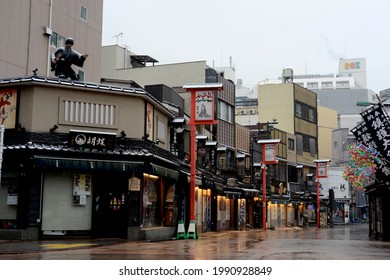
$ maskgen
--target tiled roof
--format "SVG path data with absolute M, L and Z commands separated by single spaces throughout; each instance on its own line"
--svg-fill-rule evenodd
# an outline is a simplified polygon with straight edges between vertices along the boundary
M 9 78 L 0 80 L 0 85 L 4 85 L 4 84 L 8 85 L 24 83 L 33 82 L 55 85 L 72 86 L 82 88 L 86 88 L 98 90 L 110 90 L 116 92 L 133 93 L 146 94 L 147 92 L 141 88 L 123 87 L 106 84 L 101 84 L 75 80 L 63 79 L 55 77 L 51 77 L 32 75 L 34 76 L 19 77 Z
M 5 86 L 14 86 L 24 84 L 33 83 L 37 83 L 43 85 L 55 85 L 64 87 L 76 87 L 80 89 L 111 92 L 111 93 L 136 95 L 144 98 L 151 102 L 155 105 L 159 106 L 161 110 L 165 110 L 172 117 L 174 116 L 173 112 L 166 108 L 164 106 L 159 100 L 150 94 L 142 88 L 130 87 L 122 87 L 114 85 L 106 84 L 93 83 L 89 82 L 65 79 L 54 77 L 50 77 L 34 75 L 33 76 L 19 77 L 0 79 L 0 87 Z
M 28 132 L 14 131 L 10 130 L 5 133 L 3 148 L 4 152 L 14 150 L 26 150 L 49 153 L 71 153 L 78 154 L 78 156 L 104 156 L 127 157 L 135 157 L 142 158 L 149 157 L 158 161 L 179 167 L 182 164 L 180 160 L 169 152 L 151 143 L 142 140 L 125 138 L 125 139 L 118 138 L 117 142 L 113 150 L 105 150 L 86 148 L 76 148 L 68 145 L 68 134 L 58 133 L 44 133 Z

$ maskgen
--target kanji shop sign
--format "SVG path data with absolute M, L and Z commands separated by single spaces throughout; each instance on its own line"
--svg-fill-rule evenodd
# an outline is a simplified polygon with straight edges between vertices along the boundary
M 389 133 L 390 129 L 390 125 L 389 121 L 383 111 L 382 107 L 377 104 L 362 112 L 361 115 L 365 123 L 365 125 L 370 134 L 372 138 L 372 142 L 375 144 L 374 148 L 385 157 L 388 158 L 390 157 L 390 135 Z
M 195 120 L 198 121 L 214 121 L 214 96 L 213 91 L 210 90 L 206 91 L 196 91 L 195 94 L 196 111 L 195 116 Z
M 75 147 L 91 148 L 102 149 L 106 149 L 110 150 L 114 149 L 115 145 L 116 133 L 105 133 L 86 131 L 70 130 L 69 135 L 69 145 Z
M 314 161 L 316 164 L 316 178 L 326 178 L 328 177 L 327 172 L 327 165 L 330 160 L 314 160 Z
M 269 139 L 265 140 L 260 140 L 256 143 L 258 143 L 262 145 L 262 164 L 276 164 L 278 163 L 276 150 L 276 146 L 280 141 L 280 139 Z

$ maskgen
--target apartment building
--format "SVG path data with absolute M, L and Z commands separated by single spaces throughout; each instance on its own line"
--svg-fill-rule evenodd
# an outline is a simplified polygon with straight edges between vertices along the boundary
M 0 32 L 1 39 L 0 46 L 1 50 L 0 57 L 0 78 L 31 76 L 34 73 L 41 76 L 53 76 L 50 67 L 50 55 L 59 47 L 64 47 L 66 38 L 70 37 L 74 39 L 73 49 L 82 54 L 88 54 L 89 56 L 83 68 L 73 67 L 82 80 L 93 82 L 100 82 L 100 58 L 101 48 L 102 26 L 103 0 L 34 0 L 28 1 L 16 0 L 3 2 L 0 14 L 2 25 Z

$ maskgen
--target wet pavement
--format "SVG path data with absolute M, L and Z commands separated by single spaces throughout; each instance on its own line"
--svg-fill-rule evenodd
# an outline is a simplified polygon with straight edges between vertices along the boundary
M 226 231 L 218 232 L 200 233 L 198 239 L 171 240 L 155 242 L 141 241 L 129 241 L 121 239 L 71 239 L 28 241 L 23 242 L 13 241 L 0 241 L 0 260 L 291 260 L 390 260 L 390 242 L 379 241 L 370 239 L 368 235 L 368 224 L 357 224 L 353 225 L 337 225 L 332 228 L 318 229 L 314 227 L 304 228 L 277 228 L 273 230 Z

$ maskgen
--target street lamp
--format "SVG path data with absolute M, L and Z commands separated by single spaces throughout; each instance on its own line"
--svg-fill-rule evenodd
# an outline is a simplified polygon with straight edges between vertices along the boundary
M 316 212 L 317 222 L 317 227 L 320 228 L 320 185 L 319 178 L 327 178 L 327 164 L 332 160 L 326 159 L 318 159 L 320 160 L 316 160 L 312 161 L 316 164 L 316 200 L 317 208 Z
M 266 165 L 269 164 L 276 164 L 279 162 L 276 158 L 276 144 L 280 142 L 280 139 L 266 139 L 262 140 L 258 140 L 257 143 L 262 145 L 262 180 L 263 202 L 263 228 L 265 232 L 266 230 L 266 217 L 267 219 L 266 210 Z

